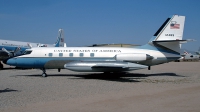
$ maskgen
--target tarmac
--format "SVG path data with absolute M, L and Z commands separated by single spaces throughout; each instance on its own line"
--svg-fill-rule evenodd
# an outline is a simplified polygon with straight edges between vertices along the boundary
M 24 70 L 18 69 L 13 69 L 13 67 L 7 67 L 6 69 L 0 70 L 0 112 L 72 112 L 100 112 L 104 111 L 111 112 L 179 112 L 200 112 L 200 62 L 171 62 L 165 64 L 153 66 L 152 65 L 151 70 L 144 69 L 130 72 L 126 74 L 113 74 L 91 73 L 74 72 L 64 69 L 59 72 L 54 69 L 47 70 L 48 77 L 45 78 L 41 77 L 42 71 L 38 69 L 28 69 Z

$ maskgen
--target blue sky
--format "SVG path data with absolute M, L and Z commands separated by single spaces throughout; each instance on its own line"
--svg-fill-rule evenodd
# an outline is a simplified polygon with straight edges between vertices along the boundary
M 44 43 L 51 44 L 55 43 L 59 28 L 63 28 L 65 35 L 65 40 L 68 46 L 82 46 L 95 44 L 114 43 L 137 44 L 142 45 L 148 42 L 153 35 L 166 19 L 167 18 L 172 15 L 175 14 L 186 16 L 185 28 L 184 33 L 184 39 L 192 38 L 196 40 L 195 42 L 191 42 L 183 45 L 183 48 L 190 50 L 197 50 L 200 46 L 199 42 L 200 40 L 200 0 L 0 0 L 0 39 L 15 40 L 19 41 L 34 42 Z

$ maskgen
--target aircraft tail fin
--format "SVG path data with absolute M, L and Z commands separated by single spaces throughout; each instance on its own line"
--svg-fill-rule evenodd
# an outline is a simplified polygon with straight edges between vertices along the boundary
M 180 50 L 181 46 L 180 44 L 187 42 L 189 40 L 182 40 L 183 36 L 184 25 L 185 21 L 185 16 L 174 15 L 170 18 L 167 18 L 167 19 L 163 24 L 157 31 L 153 36 L 151 40 L 150 39 L 149 44 L 155 44 L 153 45 L 158 46 L 168 50 L 170 50 L 179 54 L 180 54 Z
M 32 48 L 32 45 L 29 43 L 27 43 L 27 46 L 30 48 Z
M 59 29 L 58 34 L 58 38 L 56 44 L 55 42 L 55 47 L 64 47 L 65 46 L 64 41 L 64 33 L 63 29 Z
M 185 20 L 185 16 L 174 15 L 170 18 L 167 18 L 167 19 L 163 24 L 157 31 L 153 36 L 153 40 L 152 41 L 168 40 L 182 40 L 184 27 Z

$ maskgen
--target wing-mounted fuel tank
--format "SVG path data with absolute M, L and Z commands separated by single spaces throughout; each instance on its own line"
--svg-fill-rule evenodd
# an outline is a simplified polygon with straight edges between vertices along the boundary
M 140 53 L 142 54 L 138 53 L 133 53 L 129 54 L 119 54 L 115 56 L 115 58 L 117 61 L 132 62 L 139 62 L 148 60 L 152 60 L 153 58 L 153 57 L 147 54 L 144 54 Z

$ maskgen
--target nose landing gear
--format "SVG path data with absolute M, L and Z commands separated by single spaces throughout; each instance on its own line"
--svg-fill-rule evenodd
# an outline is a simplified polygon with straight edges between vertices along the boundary
M 46 70 L 45 68 L 41 68 L 42 72 L 43 70 L 42 77 L 47 77 Z M 62 69 L 58 68 L 58 72 L 62 71 L 60 70 Z
M 43 77 L 47 77 L 46 70 L 45 68 L 40 69 L 43 71 L 42 76 Z

